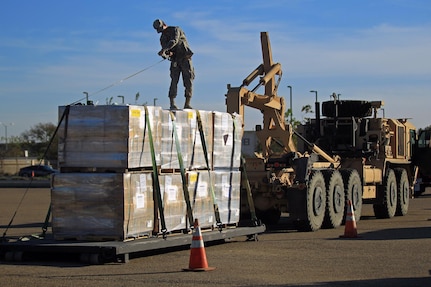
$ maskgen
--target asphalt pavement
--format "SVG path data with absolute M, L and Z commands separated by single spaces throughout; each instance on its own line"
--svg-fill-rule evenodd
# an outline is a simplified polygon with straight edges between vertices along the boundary
M 431 286 L 431 192 L 427 191 L 422 197 L 411 199 L 408 215 L 389 219 L 375 219 L 371 206 L 364 205 L 362 218 L 357 222 L 358 238 L 343 239 L 344 227 L 321 230 L 314 232 L 298 232 L 294 230 L 288 218 L 283 218 L 277 226 L 268 227 L 266 232 L 258 237 L 259 241 L 246 241 L 246 237 L 237 237 L 224 244 L 208 245 L 205 248 L 208 264 L 217 269 L 207 272 L 184 272 L 182 268 L 188 268 L 190 253 L 188 248 L 170 250 L 169 252 L 150 252 L 143 254 L 135 254 L 128 263 L 112 263 L 101 265 L 89 265 L 65 258 L 55 257 L 19 262 L 0 261 L 0 286 L 105 286 L 188 286 L 339 286 Z M 0 192 L 0 227 L 3 233 L 12 216 L 16 213 L 13 225 L 7 231 L 7 236 L 20 236 L 39 232 L 49 204 L 49 189 L 2 188 Z

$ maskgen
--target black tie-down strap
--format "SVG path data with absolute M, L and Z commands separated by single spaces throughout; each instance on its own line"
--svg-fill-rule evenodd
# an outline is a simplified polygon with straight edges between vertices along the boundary
M 216 199 L 213 183 L 211 176 L 211 170 L 209 164 L 208 155 L 208 151 L 207 147 L 201 118 L 200 114 L 198 110 L 196 110 L 198 128 L 200 135 L 202 146 L 204 156 L 209 176 L 209 183 L 212 200 L 214 211 L 217 226 L 220 232 L 221 230 L 222 232 L 222 224 L 220 216 L 219 209 Z
M 166 239 L 167 235 L 166 221 L 165 220 L 163 203 L 161 195 L 160 185 L 156 161 L 154 145 L 151 127 L 151 124 L 149 120 L 148 108 L 145 105 L 145 119 L 148 130 L 148 134 L 150 146 L 151 157 L 152 161 L 153 177 L 153 183 L 155 199 L 159 213 L 160 217 L 161 225 L 162 229 L 161 230 L 164 239 Z
M 194 223 L 193 214 L 191 206 L 190 199 L 185 171 L 182 153 L 181 151 L 181 147 L 176 128 L 175 120 L 175 116 L 171 110 L 170 112 L 171 120 L 173 129 L 173 133 L 176 146 L 178 161 L 181 174 L 182 182 L 183 193 L 186 204 L 186 206 L 187 216 L 189 220 L 189 224 L 190 228 L 194 228 Z
M 255 226 L 259 226 L 261 224 L 260 223 L 256 215 L 256 213 L 253 199 L 251 189 L 246 170 L 246 163 L 245 159 L 242 155 L 241 158 L 241 181 L 242 185 L 245 189 L 246 190 L 247 198 L 248 203 L 251 217 L 252 224 Z
M 68 105 L 65 109 L 53 134 L 50 138 L 50 141 L 39 163 L 39 167 L 41 165 L 42 161 L 46 156 L 56 136 L 60 126 L 62 122 L 66 119 L 66 131 L 67 129 L 67 123 L 70 110 L 70 105 Z M 9 229 L 12 224 L 17 212 L 21 205 L 33 181 L 32 177 L 31 180 L 28 185 L 25 192 L 22 197 L 18 206 L 13 215 L 4 232 L 2 237 L 2 241 L 6 241 L 6 237 L 8 229 Z M 49 225 L 49 221 L 51 214 L 51 203 L 50 203 L 45 219 L 44 223 L 42 227 L 42 234 L 40 235 L 32 235 L 33 238 L 41 239 L 45 237 Z

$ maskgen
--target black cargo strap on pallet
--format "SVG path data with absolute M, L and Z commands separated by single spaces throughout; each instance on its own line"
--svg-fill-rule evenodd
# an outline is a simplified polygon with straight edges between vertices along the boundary
M 39 167 L 40 166 L 42 161 L 46 156 L 48 151 L 51 146 L 60 126 L 62 122 L 65 118 L 67 119 L 69 114 L 70 108 L 69 104 L 64 111 L 62 117 L 61 117 L 53 135 L 51 135 L 50 141 L 39 163 Z M 9 229 L 12 224 L 17 212 L 21 205 L 33 181 L 33 176 L 27 186 L 26 190 L 21 199 L 15 211 L 2 236 L 2 241 L 6 241 L 6 235 Z M 50 204 L 48 209 L 48 213 L 46 217 L 45 222 L 42 228 L 43 236 L 46 233 L 49 219 L 51 211 L 51 204 Z
M 170 110 L 170 115 L 173 129 L 173 133 L 176 147 L 179 166 L 182 180 L 182 185 L 184 198 L 186 203 L 187 216 L 189 220 L 189 224 L 191 229 L 194 227 L 194 223 L 193 214 L 191 206 L 190 199 L 187 182 L 182 154 L 181 150 L 181 146 L 179 140 L 176 128 L 175 120 L 175 116 L 173 112 L 171 111 Z
M 139 160 L 139 166 L 142 166 L 142 160 L 144 156 L 145 145 L 145 141 L 147 132 L 146 126 L 147 126 L 147 119 L 149 120 L 149 117 L 146 117 L 143 119 L 145 120 L 143 134 L 142 141 L 142 145 Z M 151 139 L 152 141 L 152 138 Z
M 159 180 L 156 160 L 155 156 L 155 152 L 153 139 L 151 127 L 151 122 L 150 124 L 148 110 L 147 106 L 144 106 L 145 110 L 145 117 L 146 125 L 148 129 L 148 133 L 150 146 L 151 157 L 152 161 L 153 175 L 153 183 L 154 189 L 160 215 L 161 224 L 163 237 L 165 240 L 167 237 L 167 231 L 164 213 L 163 201 L 162 200 Z
M 256 215 L 256 213 L 253 199 L 251 189 L 246 170 L 246 163 L 245 159 L 242 155 L 241 158 L 241 170 L 242 168 L 241 177 L 241 181 L 246 190 L 248 203 L 250 211 L 251 219 L 254 225 L 255 226 L 256 226 L 260 225 Z
M 61 124 L 64 119 L 65 121 L 64 135 L 63 135 L 65 143 L 66 143 L 68 128 L 69 117 L 70 109 L 70 105 L 67 105 L 65 109 L 57 127 L 57 130 Z M 64 149 L 65 151 L 65 148 Z
M 233 181 L 233 170 L 235 155 L 236 150 L 235 149 L 236 142 L 235 141 L 237 127 L 236 126 L 236 121 L 235 117 L 232 113 L 231 115 L 232 119 L 232 125 L 233 129 L 232 134 L 232 145 L 230 162 L 230 166 L 229 185 L 229 191 L 228 210 L 229 210 L 228 215 L 228 222 L 230 222 L 231 216 L 232 193 L 233 185 L 232 186 Z
M 47 212 L 44 223 L 42 227 L 42 236 L 44 237 L 48 229 L 49 223 L 49 221 L 51 214 L 52 205 L 50 203 L 50 205 Z
M 215 217 L 217 226 L 218 226 L 219 231 L 222 231 L 222 224 L 220 216 L 219 209 L 216 198 L 214 190 L 212 178 L 211 173 L 211 169 L 209 165 L 208 155 L 208 151 L 207 147 L 204 133 L 203 129 L 202 120 L 200 114 L 198 110 L 196 110 L 197 122 L 201 140 L 203 152 L 208 172 L 209 178 L 209 185 L 212 199 Z
M 70 109 L 70 105 L 67 105 L 63 113 L 55 130 L 53 135 L 51 137 L 50 141 L 44 154 L 42 158 L 44 159 L 61 125 L 64 120 L 65 122 L 64 140 L 65 138 L 66 140 L 68 124 Z M 51 215 L 52 204 L 50 203 L 45 219 L 44 223 L 42 227 L 42 237 L 44 237 L 48 229 L 49 224 L 49 220 Z
M 64 145 L 62 148 L 64 152 L 66 149 L 67 138 L 68 132 L 69 119 L 70 109 L 70 105 L 67 105 L 64 110 L 62 116 L 59 121 L 55 134 L 56 134 L 63 121 L 65 122 L 64 125 L 63 137 Z M 63 157 L 67 155 L 65 154 L 63 154 Z M 54 138 L 53 136 L 52 138 Z

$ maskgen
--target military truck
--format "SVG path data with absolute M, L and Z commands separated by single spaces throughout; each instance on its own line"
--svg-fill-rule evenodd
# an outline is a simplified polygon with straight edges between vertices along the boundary
M 299 230 L 314 231 L 322 227 L 333 228 L 341 225 L 345 217 L 346 202 L 351 201 L 357 219 L 360 218 L 363 203 L 372 203 L 377 218 L 389 218 L 396 214 L 405 215 L 408 211 L 408 204 L 414 181 L 414 167 L 411 162 L 412 146 L 415 136 L 414 127 L 409 121 L 377 117 L 377 111 L 384 102 L 350 101 L 341 101 L 337 99 L 322 104 L 324 118 L 320 118 L 320 105 L 316 102 L 316 118 L 303 125 L 296 132 L 285 118 L 286 105 L 283 97 L 279 97 L 277 93 L 282 74 L 281 64 L 273 61 L 268 32 L 261 32 L 261 38 L 263 62 L 245 78 L 239 87 L 232 87 L 229 83 L 226 98 L 226 104 L 228 113 L 238 113 L 244 121 L 245 106 L 260 110 L 263 116 L 263 125 L 256 126 L 256 133 L 260 146 L 253 156 L 248 156 L 244 161 L 243 172 L 248 180 L 242 187 L 252 194 L 258 217 L 267 224 L 277 224 L 282 212 L 286 212 Z M 247 88 L 256 80 L 258 83 L 251 89 Z M 257 92 L 260 87 L 264 88 L 263 95 Z
M 376 218 L 389 218 L 395 215 L 405 215 L 408 211 L 409 199 L 412 195 L 415 178 L 416 166 L 411 162 L 416 139 L 416 131 L 414 125 L 407 119 L 385 118 L 382 108 L 384 104 L 383 101 L 340 100 L 336 93 L 332 94 L 333 100 L 322 102 L 322 118 L 316 118 L 301 126 L 301 132 L 305 138 L 316 143 L 331 155 L 338 155 L 341 159 L 341 172 L 346 184 L 347 182 L 346 169 L 354 173 L 358 173 L 362 187 L 352 192 L 346 188 L 347 196 L 352 202 L 356 217 L 360 218 L 362 202 L 373 204 L 374 211 Z M 320 104 L 316 103 L 317 109 Z

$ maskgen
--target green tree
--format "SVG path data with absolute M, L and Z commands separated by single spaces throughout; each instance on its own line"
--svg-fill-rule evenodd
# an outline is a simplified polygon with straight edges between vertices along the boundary
M 39 123 L 37 124 L 21 134 L 22 148 L 29 150 L 31 156 L 35 156 L 39 158 L 43 158 L 49 160 L 57 160 L 58 144 L 58 137 L 56 136 L 53 138 L 56 127 L 53 123 Z
M 24 155 L 23 150 L 21 146 L 21 141 L 20 137 L 14 136 L 12 136 L 8 138 L 8 140 L 7 149 L 5 144 L 2 144 L 2 148 L 0 150 L 0 156 L 1 158 L 10 157 L 17 157 L 22 156 Z
M 299 124 L 300 126 L 301 122 L 294 117 L 293 118 L 292 110 L 289 108 L 285 114 L 286 122 L 287 123 L 291 125 L 294 130 Z
M 21 136 L 24 142 L 29 142 L 40 143 L 49 142 L 56 128 L 55 124 L 49 123 L 38 123 L 29 130 L 22 133 Z
M 431 130 L 431 125 L 428 126 L 424 127 L 426 128 L 419 128 L 419 129 L 418 133 L 422 131 L 423 130 Z
M 292 112 L 293 111 L 289 108 L 285 113 L 286 123 L 291 124 L 294 129 L 300 125 L 301 123 L 301 121 L 292 116 L 291 118 Z M 312 105 L 306 105 L 302 107 L 301 112 L 305 114 L 306 115 L 310 113 L 313 113 L 311 106 Z M 311 118 L 305 117 L 304 116 L 304 121 L 307 121 Z
M 308 105 L 303 106 L 301 110 L 301 112 L 305 114 L 306 115 L 310 113 L 314 113 L 313 112 L 311 105 L 307 104 Z M 305 117 L 304 115 L 304 120 L 305 122 L 309 121 L 310 118 L 309 117 Z

